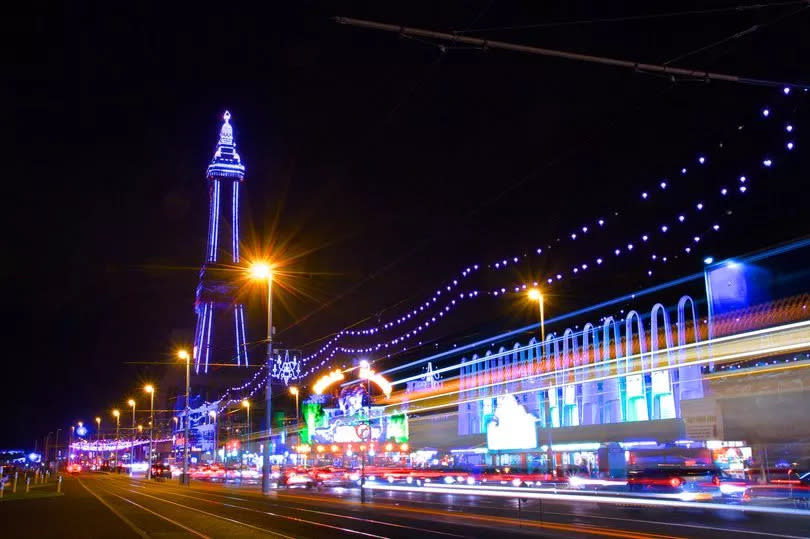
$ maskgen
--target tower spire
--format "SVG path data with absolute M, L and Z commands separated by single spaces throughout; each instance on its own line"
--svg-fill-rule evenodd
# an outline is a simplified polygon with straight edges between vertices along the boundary
M 239 154 L 236 151 L 236 145 L 232 127 L 229 121 L 231 117 L 230 112 L 226 110 L 223 115 L 223 123 L 220 129 L 219 138 L 215 150 L 214 156 L 207 170 L 206 176 L 209 180 L 214 179 L 229 179 L 239 181 L 244 181 L 245 168 L 241 161 Z

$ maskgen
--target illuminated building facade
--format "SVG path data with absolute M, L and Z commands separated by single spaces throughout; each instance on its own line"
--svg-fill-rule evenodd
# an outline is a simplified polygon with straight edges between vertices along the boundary
M 681 418 L 681 408 L 684 401 L 703 398 L 704 394 L 702 368 L 696 364 L 681 365 L 686 357 L 683 351 L 671 352 L 672 347 L 701 341 L 700 323 L 693 298 L 684 295 L 678 303 L 673 324 L 668 310 L 660 303 L 653 306 L 647 321 L 637 311 L 630 311 L 622 321 L 607 316 L 600 325 L 587 324 L 580 330 L 565 329 L 561 335 L 549 334 L 542 345 L 533 338 L 525 347 L 516 342 L 511 350 L 502 347 L 495 353 L 489 350 L 481 357 L 462 358 L 458 412 L 458 434 L 462 436 L 487 433 L 488 425 L 497 425 L 502 432 L 520 432 L 522 419 L 530 418 L 539 428 L 550 429 Z M 510 444 L 501 439 L 496 442 L 498 449 L 507 449 Z M 516 428 L 503 428 L 503 424 L 513 420 Z M 524 440 L 518 444 L 521 449 L 528 449 Z M 519 413 L 507 414 L 508 409 Z
M 235 300 L 235 288 L 232 282 L 232 272 L 227 269 L 226 264 L 237 265 L 240 261 L 240 243 L 239 220 L 240 188 L 245 176 L 245 168 L 237 152 L 233 129 L 230 123 L 230 113 L 226 111 L 213 158 L 206 173 L 209 195 L 209 221 L 205 259 L 200 274 L 200 282 L 197 288 L 195 306 L 197 321 L 194 337 L 193 356 L 195 372 L 207 373 L 212 359 L 212 346 L 217 337 L 224 338 L 229 332 L 234 338 L 234 347 L 228 359 L 233 358 L 237 365 L 249 365 L 245 325 L 245 306 Z M 221 350 L 227 349 L 221 342 L 215 348 Z M 217 331 L 217 325 L 225 326 Z

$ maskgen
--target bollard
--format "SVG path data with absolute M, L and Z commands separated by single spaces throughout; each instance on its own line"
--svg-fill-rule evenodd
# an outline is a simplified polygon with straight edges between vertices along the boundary
M 16 493 L 17 489 L 18 475 L 19 473 L 15 471 L 14 480 L 12 488 L 12 493 Z
M 61 493 L 62 479 L 62 475 L 58 475 L 57 492 L 57 493 Z
M 5 483 L 0 477 L 0 498 L 3 498 L 4 494 Z
M 30 492 L 30 477 L 27 476 L 26 479 L 26 485 L 25 492 L 28 493 Z

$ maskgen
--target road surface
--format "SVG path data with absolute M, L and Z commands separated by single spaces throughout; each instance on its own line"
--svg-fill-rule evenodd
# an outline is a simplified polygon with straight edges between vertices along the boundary
M 142 537 L 283 537 L 291 538 L 384 537 L 450 538 L 455 537 L 624 537 L 633 538 L 702 537 L 766 538 L 771 537 L 810 537 L 810 517 L 794 515 L 751 515 L 734 511 L 706 511 L 698 509 L 646 508 L 597 504 L 585 501 L 519 500 L 515 498 L 488 498 L 472 495 L 376 490 L 369 494 L 370 503 L 360 504 L 358 489 L 280 490 L 263 497 L 257 485 L 193 482 L 191 487 L 182 487 L 175 481 L 157 482 L 111 474 L 83 474 L 65 481 L 65 497 L 0 503 L 0 522 L 5 522 L 3 537 L 113 537 L 123 539 Z

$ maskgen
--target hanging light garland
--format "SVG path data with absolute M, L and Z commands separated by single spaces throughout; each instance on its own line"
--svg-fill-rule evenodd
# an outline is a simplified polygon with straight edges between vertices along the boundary
M 485 295 L 502 296 L 509 292 L 505 287 L 484 292 L 477 290 L 458 292 L 461 281 L 480 269 L 480 265 L 476 264 L 462 270 L 457 277 L 438 290 L 428 299 L 397 318 L 379 325 L 360 329 L 341 330 L 314 352 L 302 358 L 302 365 L 318 359 L 322 359 L 301 374 L 305 376 L 324 366 L 339 352 L 350 354 L 371 353 L 393 348 L 414 337 L 438 322 L 448 313 L 464 300 L 474 299 Z M 423 321 L 408 331 L 385 341 L 362 347 L 349 347 L 336 345 L 345 336 L 373 335 L 409 323 L 415 323 L 421 315 Z M 527 254 L 502 259 L 486 266 L 490 270 L 498 271 L 520 262 Z M 606 259 L 598 255 L 589 262 L 584 262 L 571 268 L 571 276 L 587 270 L 592 262 L 601 267 Z M 794 124 L 786 123 L 784 131 L 792 137 L 784 143 L 786 150 L 791 151 L 797 146 L 792 138 Z M 750 190 L 747 176 L 740 176 L 737 190 L 742 196 Z M 586 224 L 568 236 L 572 242 L 592 229 Z M 623 250 L 633 251 L 635 245 L 631 242 L 613 250 L 614 256 L 620 256 Z M 560 272 L 546 278 L 546 284 L 549 285 L 564 278 L 564 272 Z M 667 263 L 669 256 L 652 254 L 650 259 L 659 263 Z M 698 166 L 703 166 L 710 162 L 706 154 L 699 154 L 696 159 Z M 773 158 L 769 156 L 760 161 L 763 168 L 770 168 L 774 163 Z M 668 179 L 658 181 L 657 189 L 666 190 L 671 186 Z M 527 283 L 509 287 L 515 294 L 527 289 Z M 695 211 L 702 212 L 706 206 L 702 200 L 694 203 Z M 675 217 L 679 225 L 688 220 L 683 212 Z M 599 229 L 604 228 L 606 223 L 604 217 L 594 221 Z M 648 189 L 640 194 L 643 202 L 652 198 Z M 772 118 L 771 110 L 766 108 L 762 110 L 762 118 Z M 682 251 L 687 254 L 692 254 L 695 245 L 686 245 Z M 662 235 L 671 230 L 669 224 L 661 224 L 660 228 Z M 729 195 L 728 187 L 722 187 L 719 192 L 721 198 Z M 641 239 L 646 245 L 652 237 L 648 234 L 642 234 Z M 442 293 L 453 299 L 441 305 Z M 691 237 L 694 244 L 699 243 L 701 236 L 696 234 Z M 688 168 L 684 167 L 679 171 L 683 177 L 689 173 Z M 716 222 L 710 229 L 715 233 L 721 229 Z M 535 250 L 536 255 L 542 255 L 544 251 L 542 247 Z M 652 276 L 652 269 L 646 269 L 647 275 Z

